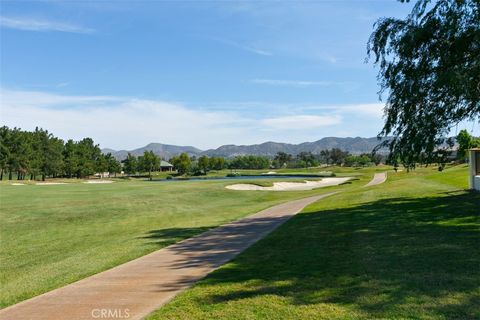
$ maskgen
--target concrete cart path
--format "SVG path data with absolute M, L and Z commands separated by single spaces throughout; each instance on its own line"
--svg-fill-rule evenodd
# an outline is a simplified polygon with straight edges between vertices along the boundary
M 375 173 L 373 178 L 369 183 L 364 186 L 366 187 L 373 186 L 384 183 L 387 179 L 387 173 L 385 172 L 381 172 L 383 173 Z
M 189 287 L 212 271 L 230 260 L 259 240 L 311 203 L 336 193 L 336 192 L 325 194 L 287 202 L 269 208 L 247 217 L 210 230 L 204 233 L 159 250 L 111 269 L 6 308 L 0 311 L 0 319 L 70 319 L 141 319 L 172 299 L 175 295 Z

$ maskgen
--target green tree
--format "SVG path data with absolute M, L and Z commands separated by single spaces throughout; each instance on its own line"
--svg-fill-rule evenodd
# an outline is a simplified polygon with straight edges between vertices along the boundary
M 15 171 L 18 180 L 23 180 L 26 174 L 30 168 L 31 154 L 32 150 L 31 135 L 17 128 L 13 128 L 10 132 L 9 139 L 5 141 L 5 147 L 9 149 L 8 155 L 8 159 L 6 159 L 6 165 L 9 172 L 9 180 L 13 180 L 13 174 Z
M 251 155 L 246 155 L 248 156 L 239 156 L 230 161 L 232 165 L 233 163 L 233 168 L 236 169 L 264 169 L 269 168 L 270 164 L 270 160 L 267 157 Z
M 274 158 L 275 167 L 279 168 L 284 167 L 286 167 L 292 160 L 292 155 L 284 152 L 277 152 L 277 153 Z
M 221 170 L 225 168 L 225 159 L 222 157 L 210 157 L 209 160 L 209 165 L 210 169 L 219 170 Z
M 43 180 L 45 175 L 56 177 L 62 175 L 64 171 L 64 160 L 63 158 L 64 144 L 63 140 L 53 136 L 52 134 L 48 134 L 47 146 L 46 151 L 45 158 L 42 170 L 44 175 Z
M 77 173 L 76 171 L 77 178 L 82 178 L 94 174 L 96 170 L 97 161 L 101 154 L 101 151 L 98 145 L 95 145 L 93 139 L 89 138 L 85 138 L 78 142 L 77 141 L 76 154 L 78 160 Z
M 352 155 L 348 155 L 345 159 L 344 165 L 348 167 L 353 167 L 357 165 L 357 156 Z
M 11 133 L 10 129 L 6 126 L 2 126 L 0 129 L 0 181 L 3 180 L 4 173 L 7 172 L 9 160 L 11 156 L 10 153 L 10 148 L 9 148 L 11 137 Z
M 178 173 L 183 175 L 190 171 L 192 163 L 190 158 L 187 153 L 182 153 L 178 156 L 173 157 L 170 161 L 174 166 L 178 172 Z
M 330 162 L 335 165 L 342 165 L 344 162 L 349 153 L 338 148 L 332 148 L 329 152 Z
M 316 160 L 314 155 L 310 152 L 301 152 L 297 155 L 297 159 L 301 165 L 301 166 L 306 168 L 312 166 L 314 166 L 318 164 Z
M 122 161 L 123 165 L 123 171 L 129 175 L 136 174 L 134 173 L 138 172 L 138 162 L 137 157 L 136 157 L 130 153 L 128 153 L 126 158 Z
M 329 165 L 331 161 L 331 157 L 330 150 L 326 149 L 328 150 L 321 150 L 319 156 L 320 162 L 325 164 L 328 165 Z
M 147 172 L 148 172 L 149 176 L 149 180 L 152 181 L 152 172 L 155 171 L 159 170 L 160 166 L 160 158 L 153 153 L 153 151 L 145 151 L 143 155 L 144 156 L 139 157 L 139 163 L 141 168 Z
M 35 179 L 37 174 L 41 174 L 43 182 L 47 176 L 51 176 L 55 177 L 63 174 L 64 170 L 64 142 L 47 131 L 37 127 L 32 134 L 32 149 L 30 171 L 32 178 Z
M 463 120 L 476 120 L 480 112 L 480 0 L 439 0 L 434 2 L 430 0 L 419 0 L 405 19 L 385 18 L 378 20 L 368 43 L 368 57 L 374 56 L 374 62 L 379 68 L 378 78 L 381 89 L 379 94 L 388 93 L 385 108 L 385 124 L 378 137 L 387 137 L 386 141 L 380 145 L 389 146 L 391 158 L 400 159 L 408 169 L 413 168 L 420 158 L 427 163 L 434 161 L 436 148 L 443 143 L 452 126 Z
M 472 142 L 472 148 L 479 148 L 480 146 L 480 137 L 473 137 Z
M 70 178 L 77 174 L 79 162 L 77 149 L 77 145 L 74 141 L 70 139 L 65 144 L 63 152 L 64 164 L 64 168 L 66 176 Z
M 116 177 L 116 174 L 121 172 L 121 165 L 119 161 L 115 159 L 115 158 L 111 153 L 107 153 L 105 156 L 105 158 L 107 162 L 107 171 L 111 174 L 113 173 Z
M 207 174 L 207 173 L 210 169 L 210 161 L 208 157 L 209 156 L 203 155 L 198 158 L 198 164 L 197 164 L 200 170 L 202 170 L 205 175 Z
M 95 171 L 103 176 L 103 172 L 104 173 L 108 171 L 108 160 L 106 155 L 102 154 L 100 154 L 97 158 L 95 162 Z
M 384 156 L 380 154 L 376 153 L 372 153 L 370 156 L 372 162 L 377 166 L 384 161 Z
M 37 127 L 34 132 L 31 133 L 31 145 L 30 162 L 30 166 L 29 171 L 31 180 L 35 180 L 41 175 L 43 180 L 46 176 L 42 174 L 44 170 L 45 158 L 47 146 L 48 134 L 47 132 Z
M 474 144 L 474 137 L 468 133 L 468 131 L 464 129 L 459 132 L 456 138 L 458 145 L 458 152 L 457 154 L 459 159 L 464 159 L 468 156 L 467 154 L 468 150 L 472 148 Z
M 370 155 L 365 154 L 361 154 L 363 155 L 358 156 L 357 161 L 358 165 L 362 167 L 369 166 L 367 165 L 371 164 L 371 160 L 369 156 Z

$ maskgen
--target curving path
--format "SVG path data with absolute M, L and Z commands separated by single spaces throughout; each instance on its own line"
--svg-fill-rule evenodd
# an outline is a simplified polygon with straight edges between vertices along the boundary
M 378 185 L 384 183 L 387 179 L 387 174 L 386 172 L 382 172 L 380 173 L 375 173 L 373 179 L 367 184 L 363 187 L 366 187 Z
M 325 194 L 292 201 L 274 206 L 242 219 L 216 228 L 103 272 L 6 308 L 0 311 L 0 319 L 112 319 L 140 319 L 157 309 L 178 294 L 212 271 L 230 260 L 272 231 L 308 205 L 338 192 Z

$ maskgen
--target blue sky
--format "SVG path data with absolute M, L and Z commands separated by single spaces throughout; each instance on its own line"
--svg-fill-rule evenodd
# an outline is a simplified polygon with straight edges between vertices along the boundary
M 48 129 L 60 137 L 78 139 L 89 135 L 103 147 L 131 149 L 153 142 L 188 145 L 204 148 L 217 147 L 222 144 L 249 144 L 267 141 L 292 142 L 314 141 L 326 136 L 375 136 L 382 127 L 382 106 L 377 94 L 376 70 L 371 63 L 365 63 L 367 41 L 377 18 L 384 16 L 405 16 L 412 5 L 389 0 L 378 1 L 252 2 L 68 1 L 2 1 L 0 26 L 1 50 L 1 108 L 3 124 L 31 129 L 38 125 Z

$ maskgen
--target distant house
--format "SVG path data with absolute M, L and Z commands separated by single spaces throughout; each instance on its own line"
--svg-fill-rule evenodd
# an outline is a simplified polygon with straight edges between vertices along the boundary
M 160 167 L 161 171 L 173 171 L 174 166 L 168 162 L 163 160 L 161 160 Z
M 480 191 L 480 148 L 470 149 L 470 158 L 469 164 L 470 162 L 470 187 L 471 189 L 475 189 Z

